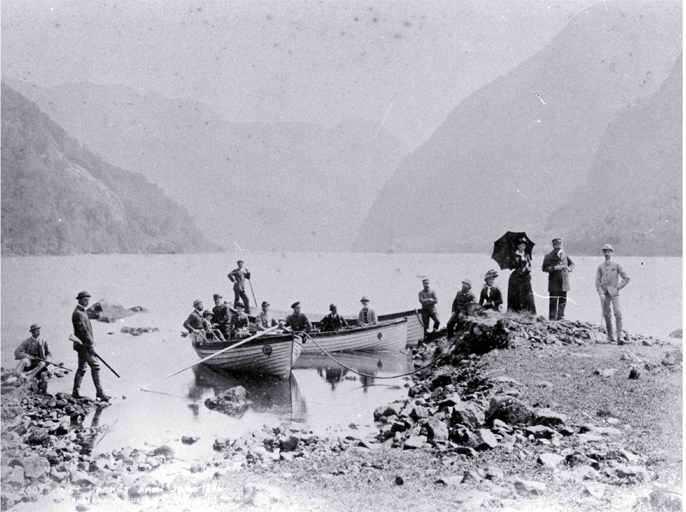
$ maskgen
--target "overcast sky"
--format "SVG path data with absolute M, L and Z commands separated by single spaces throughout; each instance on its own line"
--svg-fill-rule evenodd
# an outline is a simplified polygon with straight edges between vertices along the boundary
M 185 97 L 202 101 L 231 121 L 311 121 L 332 125 L 345 116 L 362 117 L 381 124 L 414 148 L 425 141 L 458 103 L 476 89 L 504 73 L 539 50 L 577 14 L 595 2 L 587 1 L 526 2 L 513 0 L 356 2 L 346 0 L 310 2 L 256 1 L 121 0 L 111 1 L 73 0 L 2 0 L 2 75 L 45 86 L 84 81 L 99 84 L 122 84 L 142 93 L 154 92 L 170 97 Z

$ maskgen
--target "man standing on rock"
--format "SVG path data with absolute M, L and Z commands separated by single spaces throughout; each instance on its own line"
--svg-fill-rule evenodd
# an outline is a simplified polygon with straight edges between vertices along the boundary
M 612 260 L 613 248 L 610 244 L 605 244 L 602 249 L 605 261 L 599 265 L 596 275 L 596 288 L 601 300 L 603 317 L 606 323 L 608 338 L 608 342 L 617 341 L 618 345 L 624 343 L 622 331 L 622 315 L 620 307 L 619 295 L 619 291 L 629 283 L 630 279 L 628 275 L 619 264 Z M 615 315 L 617 336 L 615 340 L 613 332 L 611 305 Z M 621 276 L 622 281 L 618 282 Z
M 574 265 L 573 261 L 562 250 L 562 238 L 556 238 L 552 240 L 553 250 L 549 253 L 545 255 L 542 267 L 542 271 L 548 273 L 549 310 L 549 320 L 554 321 L 563 320 L 567 299 L 567 293 L 570 289 L 569 279 L 568 274 L 572 272 Z
M 453 334 L 455 327 L 463 322 L 466 318 L 468 316 L 472 314 L 476 305 L 476 299 L 474 295 L 471 291 L 472 285 L 470 279 L 464 279 L 462 282 L 462 288 L 457 293 L 452 305 L 452 314 L 447 324 L 447 337 L 451 338 Z
M 110 397 L 105 394 L 102 388 L 100 380 L 100 366 L 95 353 L 93 332 L 90 320 L 87 313 L 87 308 L 91 295 L 86 291 L 80 291 L 76 298 L 78 303 L 72 314 L 72 322 L 75 336 L 79 339 L 81 343 L 74 342 L 73 349 L 78 353 L 78 367 L 75 375 L 72 396 L 75 398 L 84 398 L 79 392 L 81 383 L 86 373 L 86 366 L 90 367 L 92 379 L 96 389 L 96 398 L 102 401 L 109 401 Z
M 426 337 L 430 319 L 433 320 L 433 331 L 436 332 L 440 326 L 440 322 L 436 308 L 436 305 L 438 301 L 435 291 L 430 288 L 429 278 L 422 279 L 423 289 L 418 292 L 418 301 L 422 304 L 421 313 L 424 330 L 424 337 Z
M 238 267 L 229 273 L 227 276 L 234 284 L 233 288 L 234 292 L 234 308 L 236 308 L 238 303 L 242 302 L 245 308 L 246 315 L 250 313 L 250 304 L 249 299 L 245 291 L 245 281 L 250 279 L 250 273 L 246 267 L 245 269 L 243 260 L 238 260 L 237 263 Z

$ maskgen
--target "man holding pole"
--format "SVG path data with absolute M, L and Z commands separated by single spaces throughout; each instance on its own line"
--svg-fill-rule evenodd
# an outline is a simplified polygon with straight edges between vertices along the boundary
M 30 379 L 34 377 L 38 379 L 39 392 L 43 394 L 47 394 L 48 379 L 52 373 L 47 369 L 48 359 L 51 355 L 47 342 L 40 337 L 40 330 L 41 328 L 39 324 L 32 324 L 29 329 L 31 336 L 25 339 L 17 348 L 14 353 L 15 359 L 19 360 L 16 370 L 17 375 Z
M 95 344 L 91 323 L 87 313 L 87 308 L 91 295 L 86 291 L 80 291 L 76 298 L 78 303 L 72 314 L 72 322 L 75 336 L 80 342 L 74 341 L 73 348 L 78 353 L 78 367 L 75 373 L 74 384 L 72 394 L 74 398 L 84 398 L 79 392 L 81 383 L 86 373 L 86 366 L 90 367 L 92 379 L 96 389 L 96 399 L 107 402 L 111 398 L 105 394 L 102 388 L 100 378 L 100 366 L 97 359 L 94 346 Z
M 245 281 L 250 279 L 250 273 L 246 267 L 245 269 L 243 260 L 238 260 L 237 263 L 238 267 L 229 273 L 227 276 L 234 284 L 233 288 L 234 292 L 234 309 L 236 305 L 242 301 L 243 306 L 244 305 L 246 314 L 250 314 L 250 306 L 249 299 L 245 291 Z

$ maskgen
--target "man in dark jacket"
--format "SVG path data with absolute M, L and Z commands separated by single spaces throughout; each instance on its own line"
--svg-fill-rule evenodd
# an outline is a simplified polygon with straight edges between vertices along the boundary
M 52 355 L 46 342 L 40 335 L 41 328 L 39 324 L 32 324 L 29 329 L 31 336 L 25 339 L 17 348 L 14 353 L 15 359 L 19 360 L 16 370 L 17 375 L 21 375 L 28 379 L 35 378 L 38 380 L 39 392 L 44 394 L 47 393 L 48 379 L 51 375 L 50 371 L 47 367 L 47 359 Z
M 218 324 L 220 330 L 225 338 L 228 339 L 230 334 L 230 322 L 232 315 L 237 312 L 224 301 L 222 296 L 218 294 L 214 294 L 213 298 L 215 303 L 215 305 L 212 310 L 214 323 Z
M 553 250 L 549 253 L 545 255 L 542 267 L 542 271 L 548 273 L 549 310 L 549 320 L 554 321 L 563 319 L 567 300 L 567 293 L 570 289 L 570 286 L 568 274 L 572 272 L 574 265 L 571 259 L 566 255 L 562 249 L 562 238 L 556 238 L 552 240 Z
M 447 324 L 447 334 L 448 338 L 452 337 L 455 327 L 461 324 L 466 318 L 468 316 L 472 314 L 476 305 L 476 299 L 474 295 L 471 291 L 472 286 L 470 279 L 464 279 L 462 282 L 462 286 L 461 290 L 457 292 L 456 296 L 452 304 L 452 314 Z
M 196 299 L 193 303 L 193 310 L 188 317 L 182 326 L 185 328 L 191 333 L 198 331 L 204 331 L 204 320 L 202 312 L 204 308 L 202 300 Z
M 100 366 L 95 353 L 93 332 L 90 320 L 87 313 L 87 308 L 91 295 L 86 291 L 80 291 L 76 298 L 78 303 L 72 314 L 72 320 L 74 335 L 79 339 L 81 343 L 74 342 L 73 349 L 78 353 L 78 367 L 75 375 L 72 396 L 75 398 L 83 398 L 79 391 L 82 380 L 86 373 L 86 366 L 90 367 L 92 379 L 96 389 L 96 398 L 102 401 L 109 401 L 110 397 L 105 394 L 102 388 L 100 380 Z
M 320 330 L 323 331 L 337 331 L 348 327 L 347 321 L 337 312 L 337 307 L 335 304 L 331 304 L 329 308 L 331 313 L 327 315 L 319 322 Z
M 245 291 L 245 281 L 250 279 L 250 273 L 246 267 L 245 269 L 243 260 L 238 260 L 237 263 L 238 267 L 230 272 L 227 276 L 234 284 L 233 286 L 234 294 L 234 308 L 237 308 L 237 304 L 242 301 L 244 305 L 246 314 L 250 314 L 250 304 L 249 299 Z

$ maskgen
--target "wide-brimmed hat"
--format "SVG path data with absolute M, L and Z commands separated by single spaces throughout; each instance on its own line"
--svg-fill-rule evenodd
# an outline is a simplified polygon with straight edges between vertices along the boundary
M 337 309 L 337 306 L 336 305 L 332 303 L 333 304 L 330 304 L 329 308 L 330 310 Z
M 203 312 L 203 316 L 213 316 L 213 313 L 208 309 Z
M 234 304 L 234 307 L 237 308 L 243 308 L 245 307 L 243 303 L 239 302 L 238 302 Z
M 39 324 L 35 323 L 30 326 L 29 331 L 32 331 L 37 329 L 41 329 L 41 326 Z
M 363 296 L 360 300 L 360 302 L 364 303 L 365 302 L 370 302 L 370 300 L 365 296 Z
M 300 306 L 300 302 L 299 301 L 295 301 L 297 302 L 294 302 L 291 306 L 292 310 L 293 309 L 297 307 Z
M 607 250 L 612 251 L 614 251 L 613 246 L 609 244 L 605 244 L 602 249 L 603 251 Z
M 495 278 L 499 275 L 496 270 L 492 269 L 491 269 L 486 272 L 485 277 L 484 279 Z
M 91 296 L 89 292 L 87 291 L 82 291 L 77 294 L 76 299 L 79 300 L 83 298 L 90 298 Z
M 243 260 L 239 260 L 238 259 L 237 264 L 244 263 L 244 261 Z
M 197 299 L 193 301 L 193 305 L 194 307 L 198 305 L 198 304 L 202 304 L 204 302 L 200 299 Z
M 471 287 L 472 285 L 471 280 L 467 279 L 465 279 L 461 281 L 463 282 L 461 283 L 469 285 Z
M 524 237 L 522 237 L 517 240 L 517 245 L 522 244 L 528 244 L 528 239 Z

